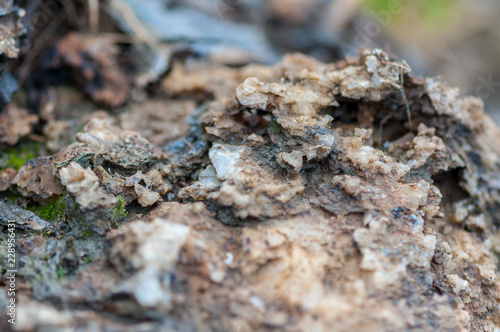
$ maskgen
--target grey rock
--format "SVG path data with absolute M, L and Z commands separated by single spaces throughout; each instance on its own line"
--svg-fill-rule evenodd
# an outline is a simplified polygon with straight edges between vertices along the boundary
M 48 222 L 37 216 L 32 212 L 24 209 L 16 205 L 0 201 L 0 225 L 8 226 L 10 222 L 14 221 L 17 229 L 18 228 L 29 230 L 42 230 L 52 228 L 52 225 Z

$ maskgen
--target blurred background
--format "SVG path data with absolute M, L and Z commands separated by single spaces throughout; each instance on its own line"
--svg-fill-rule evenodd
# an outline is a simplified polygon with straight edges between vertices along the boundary
M 286 52 L 303 52 L 324 61 L 338 60 L 347 55 L 354 55 L 360 47 L 378 47 L 390 52 L 395 56 L 406 59 L 417 75 L 442 75 L 451 85 L 459 87 L 462 93 L 476 95 L 485 101 L 487 111 L 500 123 L 500 2 L 496 0 L 293 0 L 201 0 L 167 1 L 155 0 L 173 8 L 185 6 L 197 11 L 239 24 L 250 24 L 262 31 L 272 48 L 280 55 Z M 272 60 L 272 55 L 257 60 Z M 244 42 L 245 34 L 239 36 Z
M 22 63 L 20 71 L 23 82 L 48 52 L 44 48 L 71 30 L 88 33 L 114 34 L 117 44 L 128 44 L 125 34 L 148 45 L 154 52 L 140 52 L 138 58 L 149 71 L 156 70 L 157 78 L 167 71 L 169 54 L 183 52 L 211 61 L 237 66 L 250 62 L 275 63 L 287 52 L 301 52 L 325 61 L 335 61 L 357 53 L 360 48 L 381 48 L 398 58 L 405 58 L 416 75 L 441 75 L 452 85 L 460 88 L 462 94 L 476 95 L 485 101 L 487 111 L 500 124 L 500 4 L 497 0 L 263 0 L 28 0 L 17 3 L 25 8 L 30 22 L 32 47 L 37 51 Z M 132 50 L 126 47 L 122 51 Z

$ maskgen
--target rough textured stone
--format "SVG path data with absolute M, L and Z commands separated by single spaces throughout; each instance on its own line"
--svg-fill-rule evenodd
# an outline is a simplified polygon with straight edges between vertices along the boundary
M 441 80 L 412 78 L 408 64 L 390 58 L 380 50 L 364 51 L 360 58 L 337 64 L 324 64 L 301 55 L 288 55 L 276 66 L 221 67 L 195 62 L 177 63 L 159 87 L 168 99 L 190 98 L 203 103 L 185 120 L 190 126 L 184 136 L 160 148 L 136 133 L 121 129 L 109 115 L 95 114 L 75 143 L 56 156 L 57 162 L 46 164 L 81 206 L 91 206 L 96 201 L 122 202 L 133 216 L 103 237 L 99 234 L 89 240 L 78 234 L 63 241 L 49 238 L 46 248 L 55 248 L 46 259 L 33 257 L 33 266 L 51 265 L 53 276 L 63 262 L 71 272 L 56 284 L 49 278 L 28 278 L 35 273 L 28 263 L 21 277 L 34 281 L 29 285 L 37 298 L 24 298 L 20 316 L 33 322 L 27 329 L 50 324 L 35 309 L 44 301 L 56 301 L 57 306 L 71 308 L 65 313 L 45 304 L 42 311 L 53 316 L 52 325 L 59 328 L 74 327 L 112 329 L 149 328 L 153 330 L 258 331 L 496 331 L 500 326 L 498 270 L 500 187 L 500 131 L 483 112 L 481 100 L 471 97 L 463 98 Z M 95 262 L 84 263 L 82 258 L 89 249 L 83 243 L 94 246 Z M 123 321 L 108 317 L 129 316 L 128 327 L 115 327 Z M 101 308 L 106 314 L 91 312 L 90 308 Z M 153 135 L 139 123 L 142 133 Z M 31 197 L 31 191 L 20 191 L 23 196 Z

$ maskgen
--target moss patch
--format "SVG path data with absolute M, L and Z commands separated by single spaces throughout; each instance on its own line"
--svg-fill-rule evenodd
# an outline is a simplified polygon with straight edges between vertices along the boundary
M 67 273 L 67 271 L 63 268 L 61 264 L 59 264 L 58 267 L 57 271 L 58 279 L 61 280 Z
M 279 136 L 283 134 L 283 128 L 277 122 L 275 117 L 272 117 L 272 119 L 269 123 L 267 129 L 268 134 L 271 135 L 275 135 Z
M 387 22 L 385 28 L 396 28 L 393 21 L 395 17 L 405 12 L 413 11 L 418 13 L 418 17 L 423 27 L 430 29 L 442 28 L 449 23 L 451 19 L 458 11 L 460 5 L 460 1 L 448 0 L 422 0 L 414 3 L 409 2 L 389 0 L 365 0 L 361 3 L 366 9 L 370 10 L 371 18 L 376 21 L 381 19 Z
M 58 199 L 40 207 L 31 207 L 30 210 L 38 214 L 41 218 L 45 220 L 50 221 L 60 220 L 64 218 L 66 214 L 66 210 L 67 206 L 64 200 L 66 193 L 65 191 Z
M 13 204 L 17 204 L 18 199 L 22 197 L 23 196 L 9 192 L 4 192 L 0 194 L 0 199 L 5 199 L 7 203 Z
M 120 221 L 128 215 L 128 213 L 125 209 L 125 204 L 126 206 L 124 199 L 119 195 L 117 196 L 118 201 L 117 205 L 113 210 L 113 221 L 116 222 Z
M 21 143 L 16 146 L 8 148 L 0 153 L 0 169 L 13 168 L 17 170 L 22 166 L 29 160 L 38 157 L 40 148 L 40 143 L 31 141 Z

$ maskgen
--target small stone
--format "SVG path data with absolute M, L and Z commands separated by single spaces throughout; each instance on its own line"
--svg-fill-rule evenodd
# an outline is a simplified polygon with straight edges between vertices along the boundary
M 65 186 L 68 192 L 75 196 L 76 201 L 82 210 L 101 208 L 112 208 L 119 202 L 115 196 L 107 194 L 104 189 L 100 186 L 99 179 L 90 169 L 83 168 L 81 165 L 75 162 L 71 162 L 68 166 L 60 169 L 59 174 L 61 179 L 61 183 Z
M 158 192 L 151 191 L 146 188 L 138 183 L 134 183 L 134 189 L 137 195 L 138 202 L 142 205 L 140 206 L 147 207 L 153 205 L 161 199 L 161 197 Z
M 14 222 L 15 227 L 27 230 L 32 230 L 39 231 L 53 228 L 52 225 L 48 222 L 39 217 L 32 212 L 24 209 L 14 204 L 10 204 L 5 202 L 0 201 L 0 224 L 7 227 L 11 222 Z
M 243 107 L 251 108 L 255 108 L 259 109 L 264 110 L 266 109 L 269 101 L 268 95 L 261 92 L 261 85 L 257 78 L 252 77 L 246 79 L 236 90 L 236 96 L 238 100 Z

